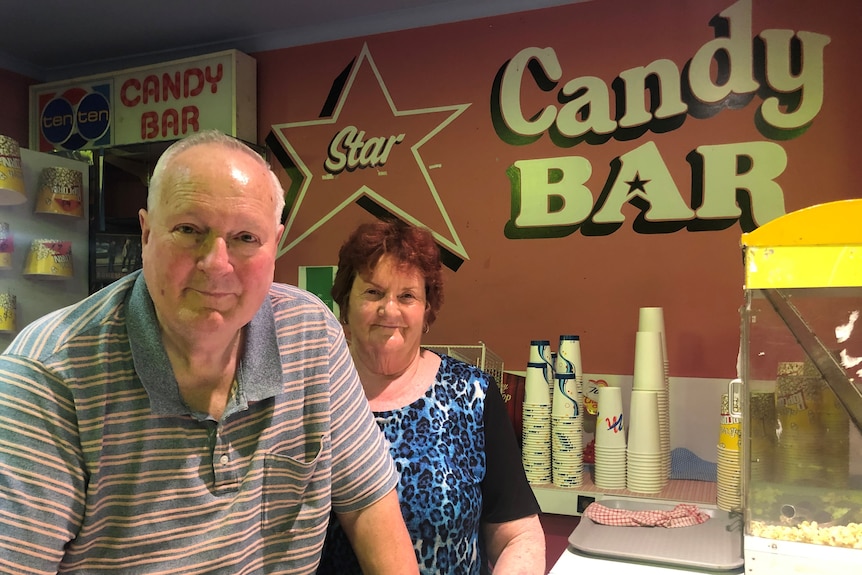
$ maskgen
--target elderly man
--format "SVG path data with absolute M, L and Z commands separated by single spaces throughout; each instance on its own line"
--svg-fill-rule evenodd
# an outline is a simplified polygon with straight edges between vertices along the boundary
M 141 210 L 143 268 L 73 306 L 50 314 L 26 327 L 0 358 L 0 570 L 6 573 L 314 573 L 331 509 L 340 517 L 367 573 L 416 573 L 415 559 L 394 489 L 398 479 L 386 445 L 373 420 L 337 320 L 316 298 L 294 287 L 273 283 L 284 191 L 264 160 L 244 144 L 217 132 L 203 132 L 176 143 L 162 155 L 153 173 L 146 210 Z

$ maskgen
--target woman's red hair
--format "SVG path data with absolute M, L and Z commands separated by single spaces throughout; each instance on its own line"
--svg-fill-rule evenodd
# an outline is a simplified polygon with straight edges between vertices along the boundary
M 340 308 L 340 321 L 346 322 L 350 292 L 355 278 L 359 275 L 367 276 L 373 271 L 382 256 L 388 255 L 401 265 L 417 269 L 425 281 L 426 302 L 427 306 L 425 319 L 428 326 L 432 325 L 443 302 L 443 282 L 439 248 L 434 240 L 432 233 L 427 229 L 409 225 L 399 220 L 385 221 L 381 220 L 362 224 L 355 229 L 339 249 L 338 268 L 331 291 L 331 295 Z

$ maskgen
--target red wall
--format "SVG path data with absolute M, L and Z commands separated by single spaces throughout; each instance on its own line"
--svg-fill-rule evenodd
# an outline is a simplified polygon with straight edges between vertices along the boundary
M 670 371 L 673 376 L 734 377 L 736 370 L 743 283 L 740 236 L 753 218 L 740 203 L 741 218 L 712 213 L 640 227 L 638 201 L 627 202 L 620 208 L 625 221 L 616 226 L 574 225 L 557 231 L 557 237 L 515 238 L 504 231 L 513 214 L 517 188 L 506 174 L 523 162 L 555 157 L 590 165 L 591 176 L 568 181 L 565 195 L 570 203 L 580 181 L 594 203 L 615 181 L 613 168 L 622 163 L 620 179 L 632 181 L 632 163 L 645 183 L 651 205 L 675 196 L 693 209 L 702 185 L 745 183 L 712 164 L 702 174 L 694 161 L 708 153 L 701 147 L 718 146 L 742 155 L 761 146 L 752 159 L 758 173 L 775 172 L 753 191 L 763 220 L 813 204 L 857 196 L 858 147 L 854 141 L 860 127 L 858 56 L 862 45 L 855 28 L 862 19 L 862 3 L 845 1 L 842 9 L 824 10 L 821 2 L 701 0 L 602 0 L 472 21 L 254 54 L 258 62 L 260 140 L 274 133 L 289 160 L 307 169 L 305 179 L 282 174 L 286 187 L 294 184 L 303 201 L 294 203 L 284 253 L 277 265 L 277 280 L 296 282 L 298 265 L 334 265 L 339 244 L 357 223 L 372 216 L 353 200 L 358 191 L 374 194 L 451 240 L 455 231 L 468 257 L 456 272 L 447 272 L 445 304 L 425 343 L 474 344 L 481 340 L 504 358 L 507 369 L 525 369 L 530 339 L 549 339 L 555 348 L 560 334 L 581 334 L 585 372 L 631 374 L 639 306 L 664 307 Z M 717 35 L 709 23 L 723 11 L 733 38 L 732 70 L 765 87 L 755 49 L 765 37 L 776 47 L 791 45 L 764 31 L 776 29 L 805 38 L 803 104 L 823 103 L 806 125 L 794 130 L 758 130 L 759 109 L 770 94 L 756 89 L 699 113 L 696 100 L 674 125 L 651 124 L 648 129 L 613 132 L 608 138 L 554 140 L 547 130 L 529 144 L 511 144 L 493 127 L 494 82 L 499 71 L 525 48 L 552 48 L 562 70 L 556 85 L 543 92 L 527 73 L 518 94 L 526 116 L 554 104 L 565 83 L 592 77 L 610 93 L 610 117 L 616 109 L 612 81 L 625 71 L 667 59 L 681 72 Z M 406 134 L 383 166 L 360 167 L 328 178 L 324 165 L 330 143 L 343 127 L 354 125 L 369 138 Z M 325 108 L 332 85 L 345 69 L 354 82 L 340 91 L 342 107 Z M 419 147 L 420 161 L 408 148 L 464 104 L 468 107 Z M 798 73 L 772 51 L 770 62 L 792 77 Z M 771 72 L 774 88 L 792 92 Z M 815 42 L 828 41 L 818 61 Z M 593 90 L 593 110 L 603 102 Z
M 856 171 L 860 161 L 856 138 L 862 126 L 858 64 L 862 43 L 856 29 L 862 18 L 862 3 L 845 0 L 825 11 L 820 0 L 744 0 L 596 0 L 562 7 L 253 54 L 258 63 L 258 143 L 270 140 L 273 162 L 286 188 L 295 193 L 276 279 L 295 283 L 300 265 L 334 265 L 339 244 L 356 224 L 373 216 L 355 201 L 359 194 L 432 228 L 463 262 L 455 271 L 447 270 L 445 304 L 425 344 L 474 344 L 481 340 L 503 357 L 507 369 L 524 370 L 530 339 L 549 339 L 555 347 L 560 334 L 580 334 L 586 372 L 631 374 L 639 306 L 664 307 L 671 376 L 728 377 L 735 376 L 743 285 L 740 233 L 781 213 L 824 202 L 859 196 Z M 613 123 L 620 108 L 614 90 L 620 78 L 659 61 L 684 75 L 694 57 L 720 41 L 710 22 L 730 22 L 732 84 L 747 78 L 757 86 L 710 107 L 696 97 L 687 99 L 688 110 L 662 122 L 580 138 L 558 138 L 545 129 L 531 141 L 511 139 L 495 122 L 498 102 L 508 111 L 520 106 L 526 123 L 534 113 L 552 107 L 576 127 L 604 116 Z M 404 135 L 382 164 L 329 174 L 324 165 L 333 138 L 350 125 L 365 132 L 365 140 Z M 27 143 L 27 78 L 0 70 L 0 132 Z M 495 81 L 508 64 L 529 49 L 550 49 L 562 70 L 541 87 L 529 72 L 502 98 L 495 91 Z M 795 130 L 764 129 L 760 121 L 762 106 L 780 91 L 801 94 L 796 105 L 816 108 L 808 122 Z M 760 47 L 792 47 L 804 38 L 802 91 L 793 86 L 799 72 L 773 51 L 765 69 Z M 699 212 L 702 187 L 724 189 L 724 205 L 710 213 Z M 734 186 L 749 183 L 742 175 L 750 168 L 762 177 L 738 198 L 754 197 L 759 216 L 735 198 Z M 563 106 L 569 82 L 592 87 L 571 97 L 591 104 L 588 115 Z M 598 225 L 588 211 L 617 202 L 622 222 Z M 527 173 L 549 158 L 565 175 L 554 196 L 546 172 Z M 546 209 L 545 225 L 522 226 L 521 211 L 543 205 Z M 554 228 L 548 219 L 565 212 L 559 200 L 582 215 Z M 643 225 L 645 208 L 665 208 L 665 215 Z M 715 162 L 715 150 L 724 150 L 734 162 L 721 168 Z M 710 81 L 720 91 L 719 65 L 714 59 Z M 288 173 L 280 163 L 285 159 L 299 169 Z M 820 55 L 813 44 L 827 39 Z
M 28 126 L 29 110 L 29 86 L 36 83 L 35 81 L 14 72 L 0 69 L 0 109 L 0 134 L 14 138 L 21 147 L 28 147 L 29 141 L 29 130 Z

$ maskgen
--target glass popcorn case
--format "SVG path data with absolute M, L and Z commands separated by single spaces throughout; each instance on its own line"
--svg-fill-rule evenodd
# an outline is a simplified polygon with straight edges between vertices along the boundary
M 745 278 L 740 357 L 741 385 L 730 390 L 741 406 L 743 422 L 742 479 L 745 573 L 804 573 L 855 572 L 862 560 L 862 330 L 862 200 L 847 200 L 815 206 L 790 213 L 742 236 Z

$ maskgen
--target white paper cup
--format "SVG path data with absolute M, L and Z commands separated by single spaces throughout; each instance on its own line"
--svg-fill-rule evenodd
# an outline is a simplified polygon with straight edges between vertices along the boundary
M 541 363 L 534 363 L 530 362 L 527 367 L 525 381 L 525 388 L 524 403 L 528 404 L 551 405 L 551 400 L 550 392 L 545 374 L 548 365 Z
M 654 390 L 665 390 L 664 369 L 662 355 L 661 334 L 654 331 L 638 331 L 636 335 L 633 383 L 633 389 Z
M 558 373 L 556 376 L 553 396 L 552 401 L 552 412 L 554 416 L 574 418 L 580 416 L 580 410 L 578 389 L 576 377 L 574 373 Z
M 598 411 L 595 434 L 595 442 L 596 448 L 607 447 L 625 447 L 626 443 L 621 391 L 620 387 L 599 387 Z
M 574 374 L 579 377 L 583 376 L 581 363 L 580 340 L 579 335 L 560 335 L 559 344 L 555 367 L 556 373 L 567 373 Z
M 530 363 L 546 362 L 550 360 L 550 340 L 531 340 L 530 345 L 530 349 L 528 361 Z
M 666 331 L 663 308 L 661 307 L 641 307 L 639 310 L 639 322 L 638 331 L 653 331 L 661 333 L 661 344 L 663 363 L 663 367 L 666 378 L 668 375 L 668 363 L 667 346 Z
M 633 389 L 631 397 L 628 426 L 629 430 L 627 447 L 629 451 L 641 454 L 661 454 L 660 427 L 658 412 L 658 392 L 647 390 Z
M 549 340 L 531 340 L 529 359 L 529 364 L 534 363 L 545 363 L 544 374 L 549 391 L 551 394 L 555 383 L 554 378 L 554 359 L 553 359 Z
M 664 334 L 665 328 L 664 315 L 662 307 L 641 307 L 639 310 L 639 316 L 638 331 L 654 331 Z

